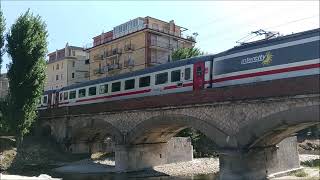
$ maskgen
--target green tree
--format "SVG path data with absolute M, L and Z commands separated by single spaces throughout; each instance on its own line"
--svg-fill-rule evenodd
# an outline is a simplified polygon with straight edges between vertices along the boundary
M 21 15 L 12 26 L 6 37 L 7 43 L 7 52 L 11 58 L 12 62 L 9 66 L 8 74 L 9 82 L 10 107 L 11 111 L 10 120 L 10 126 L 14 129 L 16 136 L 18 145 L 20 145 L 23 139 L 23 136 L 28 132 L 30 127 L 37 117 L 37 110 L 36 112 L 37 105 L 43 91 L 45 79 L 45 56 L 47 52 L 47 35 L 46 24 L 41 19 L 39 15 L 35 16 L 28 10 L 25 14 Z
M 189 58 L 202 55 L 205 53 L 201 52 L 199 48 L 191 47 L 193 48 L 181 48 L 177 50 L 172 53 L 172 61 L 175 61 Z
M 9 114 L 8 115 L 9 110 L 8 108 L 9 108 L 7 99 L 0 99 L 0 135 L 2 134 L 6 134 L 10 132 L 10 128 L 8 122 L 9 116 L 8 118 Z
M 4 47 L 5 37 L 4 38 L 5 24 L 5 18 L 3 17 L 3 13 L 1 9 L 1 5 L 0 7 L 0 78 L 1 76 L 1 71 L 3 59 L 3 54 L 4 56 L 5 51 L 3 47 Z

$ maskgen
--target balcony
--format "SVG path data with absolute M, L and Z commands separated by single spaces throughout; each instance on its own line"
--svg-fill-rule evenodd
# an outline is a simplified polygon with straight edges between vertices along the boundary
M 104 55 L 102 54 L 97 54 L 93 56 L 93 60 L 103 60 L 104 59 Z
M 170 45 L 169 43 L 153 39 L 151 41 L 150 48 L 160 49 L 169 51 L 170 49 L 171 51 Z
M 99 69 L 95 69 L 94 72 L 95 75 L 100 74 L 104 74 L 105 73 L 103 69 L 101 68 L 97 68 Z
M 130 44 L 128 44 L 124 46 L 124 51 L 133 51 L 134 49 L 134 45 Z

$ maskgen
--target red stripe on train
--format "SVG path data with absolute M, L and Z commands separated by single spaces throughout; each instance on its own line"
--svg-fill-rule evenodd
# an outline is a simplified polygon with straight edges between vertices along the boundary
M 246 78 L 260 76 L 275 74 L 287 72 L 303 70 L 315 68 L 319 68 L 320 67 L 320 63 L 315 63 L 317 64 L 312 64 L 304 65 L 300 66 L 292 67 L 285 68 L 272 70 L 259 72 L 253 73 L 244 74 L 233 76 L 226 77 L 212 80 L 213 84 L 214 83 L 225 81 L 241 79 Z

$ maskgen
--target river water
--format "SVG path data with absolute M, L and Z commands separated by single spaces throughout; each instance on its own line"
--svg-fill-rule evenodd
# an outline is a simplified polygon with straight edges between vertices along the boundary
M 4 174 L 17 174 L 25 176 L 38 176 L 41 174 L 47 174 L 54 178 L 61 178 L 64 180 L 127 180 L 125 179 L 134 180 L 218 180 L 218 174 L 207 174 L 201 175 L 181 176 L 170 176 L 163 174 L 165 175 L 151 176 L 147 176 L 146 173 L 137 172 L 135 173 L 90 173 L 86 174 L 80 173 L 60 173 L 47 169 L 40 169 L 36 170 L 34 169 L 30 170 L 30 169 L 19 173 L 9 172 L 4 172 Z
M 58 174 L 53 175 L 51 176 L 55 177 L 63 178 L 63 180 L 123 180 L 127 179 L 134 180 L 216 180 L 218 179 L 216 174 L 197 175 L 180 177 L 167 176 L 149 177 L 141 177 L 134 175 L 134 176 L 123 173 L 120 174 L 116 173 L 109 173 L 107 174 Z

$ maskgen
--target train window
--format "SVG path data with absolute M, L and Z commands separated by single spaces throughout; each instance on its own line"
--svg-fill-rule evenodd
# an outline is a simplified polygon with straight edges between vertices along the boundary
M 78 98 L 81 98 L 86 96 L 86 89 L 82 89 L 78 90 Z
M 103 84 L 105 85 L 100 85 L 100 94 L 103 94 L 108 93 L 108 84 Z
M 185 80 L 189 80 L 191 77 L 191 69 L 190 68 L 186 68 L 185 71 Z
M 158 74 L 156 74 L 156 76 L 155 85 L 162 84 L 164 84 L 168 82 L 168 73 L 166 72 Z
M 182 71 L 178 70 L 174 70 L 176 71 L 172 71 L 171 74 L 171 82 L 175 82 L 180 81 L 180 75 L 181 77 L 180 72 Z
M 96 87 L 94 86 L 95 87 L 90 87 L 89 90 L 89 96 L 97 95 L 96 94 Z
M 126 80 L 125 83 L 125 90 L 134 89 L 135 85 L 135 79 L 129 79 L 131 80 Z
M 141 77 L 139 80 L 139 87 L 145 87 L 150 86 L 150 76 L 144 76 L 146 77 Z
M 43 98 L 43 104 L 47 104 L 48 98 L 49 97 L 45 96 Z
M 68 92 L 64 92 L 64 100 L 68 100 Z
M 70 91 L 69 94 L 69 99 L 75 99 L 76 97 L 76 91 Z
M 116 92 L 121 90 L 121 82 L 114 82 L 116 83 L 112 83 L 112 92 Z
M 61 102 L 63 98 L 63 94 L 61 92 L 59 95 L 59 99 Z

